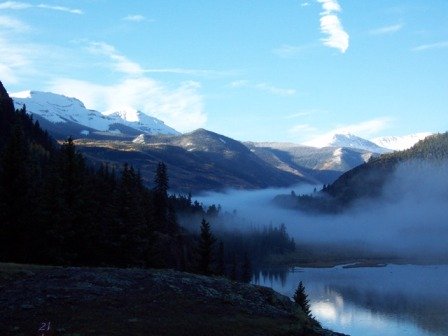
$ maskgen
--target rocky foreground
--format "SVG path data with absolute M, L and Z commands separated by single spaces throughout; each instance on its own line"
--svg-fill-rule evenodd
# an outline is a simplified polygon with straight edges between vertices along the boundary
M 72 268 L 35 266 L 8 264 L 0 264 L 0 323 L 2 327 L 1 335 L 59 335 L 70 336 L 93 335 L 174 335 L 178 336 L 187 335 L 243 335 L 247 336 L 254 335 L 342 335 L 321 329 L 314 321 L 307 318 L 299 308 L 288 298 L 268 288 L 234 282 L 222 278 L 202 276 L 168 270 L 118 269 L 106 268 Z

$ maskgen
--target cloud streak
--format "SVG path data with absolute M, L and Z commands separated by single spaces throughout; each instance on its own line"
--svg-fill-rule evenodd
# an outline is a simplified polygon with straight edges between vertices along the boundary
M 280 96 L 292 96 L 296 94 L 296 90 L 295 89 L 285 88 L 280 88 L 263 82 L 257 83 L 251 83 L 250 81 L 244 80 L 240 80 L 230 83 L 230 87 L 233 88 L 248 88 L 257 90 Z
M 320 147 L 320 144 L 326 143 L 336 134 L 351 134 L 366 138 L 378 133 L 378 132 L 387 128 L 391 122 L 391 118 L 383 117 L 369 120 L 354 124 L 339 126 L 330 131 L 326 133 L 315 136 L 314 138 L 304 143 L 306 145 Z
M 25 23 L 20 20 L 14 18 L 9 16 L 2 16 L 4 15 L 0 16 L 0 28 L 11 30 L 17 32 L 26 32 L 30 30 L 30 27 Z
M 303 53 L 312 47 L 309 45 L 299 46 L 289 45 L 285 44 L 273 50 L 272 52 L 278 56 L 284 58 L 292 58 L 297 56 Z
M 128 15 L 121 20 L 133 22 L 141 22 L 146 21 L 146 20 L 145 16 L 139 14 L 135 14 L 133 15 Z
M 29 3 L 12 1 L 5 1 L 7 2 L 0 3 L 0 10 L 21 10 L 33 8 L 38 8 L 65 12 L 79 15 L 84 14 L 82 10 L 78 9 L 61 6 L 44 4 L 34 5 Z
M 392 25 L 386 26 L 371 30 L 369 32 L 370 35 L 381 35 L 392 34 L 399 31 L 403 28 L 403 25 L 401 24 L 394 24 L 396 25 Z
M 448 48 L 448 41 L 440 41 L 442 42 L 438 42 L 430 44 L 426 44 L 418 46 L 411 50 L 419 52 L 424 51 L 438 49 L 443 49 Z
M 79 9 L 75 9 L 62 6 L 55 6 L 44 4 L 39 4 L 37 7 L 39 8 L 52 10 L 66 12 L 68 13 L 80 15 L 83 14 L 83 11 Z
M 339 18 L 337 15 L 341 10 L 341 8 L 337 0 L 317 0 L 322 6 L 324 12 L 321 12 L 320 25 L 321 32 L 328 36 L 321 40 L 325 46 L 338 49 L 341 53 L 345 53 L 349 46 L 349 34 L 345 31 Z
M 21 2 L 11 1 L 5 1 L 7 2 L 0 3 L 0 10 L 5 10 L 3 9 L 12 10 L 20 10 L 29 8 L 34 7 L 30 4 Z
M 129 76 L 140 76 L 145 72 L 143 68 L 138 64 L 130 60 L 125 56 L 118 52 L 113 46 L 103 42 L 89 42 L 87 48 L 88 51 L 94 54 L 107 57 L 111 61 L 110 65 L 114 68 L 114 70 Z
M 206 123 L 207 117 L 204 112 L 203 99 L 199 92 L 200 84 L 193 81 L 182 82 L 178 87 L 172 88 L 147 76 L 144 68 L 139 64 L 131 60 L 121 53 L 113 46 L 103 42 L 88 42 L 86 49 L 92 54 L 99 57 L 105 67 L 121 75 L 121 79 L 111 85 L 103 85 L 81 80 L 76 80 L 69 78 L 53 79 L 48 86 L 48 90 L 70 96 L 75 96 L 84 102 L 87 107 L 104 112 L 108 112 L 132 110 L 138 110 L 162 120 L 172 127 L 182 132 L 189 131 L 201 127 Z

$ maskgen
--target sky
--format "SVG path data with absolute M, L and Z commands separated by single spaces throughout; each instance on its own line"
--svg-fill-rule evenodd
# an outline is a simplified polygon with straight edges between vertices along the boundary
M 205 128 L 242 141 L 276 141 L 300 143 L 332 133 L 352 133 L 365 138 L 393 135 L 397 136 L 420 132 L 448 132 L 448 1 L 444 0 L 213 0 L 125 0 L 40 0 L 36 1 L 0 1 L 0 79 L 10 93 L 26 90 L 51 91 L 80 99 L 89 108 L 104 111 L 137 109 L 162 120 L 179 131 L 188 132 L 198 128 Z

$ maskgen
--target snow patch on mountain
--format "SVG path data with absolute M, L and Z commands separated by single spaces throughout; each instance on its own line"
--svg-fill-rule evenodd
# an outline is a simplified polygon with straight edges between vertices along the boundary
M 395 136 L 379 137 L 370 140 L 379 146 L 387 148 L 393 150 L 403 150 L 411 148 L 415 144 L 419 141 L 424 139 L 428 136 L 434 134 L 433 133 L 426 132 L 417 133 L 403 136 Z
M 370 141 L 349 133 L 345 134 L 332 134 L 323 136 L 307 142 L 303 145 L 314 147 L 321 148 L 327 147 L 346 148 L 353 148 L 360 149 L 375 153 L 385 153 L 391 151 L 374 143 Z
M 20 109 L 25 105 L 28 112 L 39 116 L 53 123 L 63 123 L 72 122 L 100 132 L 116 133 L 121 131 L 117 127 L 117 125 L 123 125 L 146 134 L 164 134 L 176 135 L 181 134 L 161 121 L 142 112 L 134 110 L 118 111 L 109 111 L 107 115 L 94 110 L 88 110 L 80 100 L 49 92 L 29 91 L 23 91 L 11 94 L 16 108 Z M 83 131 L 83 135 L 88 134 Z

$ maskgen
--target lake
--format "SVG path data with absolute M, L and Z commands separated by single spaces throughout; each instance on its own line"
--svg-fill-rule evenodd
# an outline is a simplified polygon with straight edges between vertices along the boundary
M 254 276 L 253 283 L 269 287 L 291 298 L 300 280 L 304 283 L 311 305 L 312 312 L 325 328 L 355 336 L 387 336 L 398 335 L 421 336 L 448 335 L 448 265 L 433 265 L 429 266 L 411 265 L 389 265 L 384 267 L 344 268 L 340 266 L 332 268 L 294 268 L 286 270 L 279 270 L 261 271 Z

